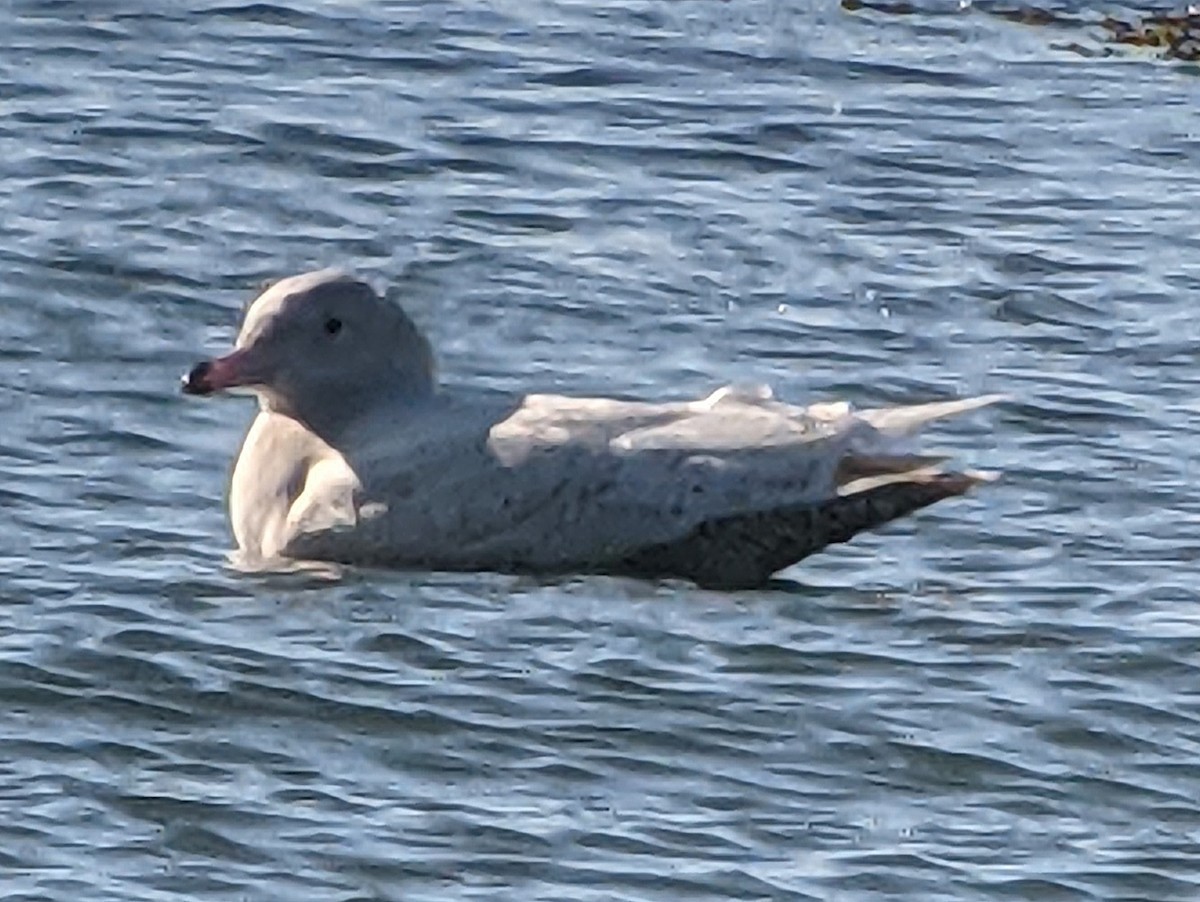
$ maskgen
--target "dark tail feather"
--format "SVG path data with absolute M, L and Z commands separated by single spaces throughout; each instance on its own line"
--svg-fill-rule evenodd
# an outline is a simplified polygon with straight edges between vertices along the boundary
M 921 473 L 909 480 L 892 482 L 809 506 L 788 506 L 705 521 L 681 539 L 644 548 L 621 560 L 610 571 L 645 577 L 683 577 L 705 588 L 736 589 L 761 587 L 776 572 L 829 545 L 848 541 L 857 533 L 877 527 L 946 498 L 962 495 L 979 483 L 992 480 L 993 476 L 977 473 Z

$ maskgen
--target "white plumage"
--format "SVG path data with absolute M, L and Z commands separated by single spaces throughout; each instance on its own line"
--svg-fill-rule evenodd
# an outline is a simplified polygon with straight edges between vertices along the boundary
M 694 402 L 656 403 L 535 394 L 509 397 L 436 389 L 429 345 L 399 308 L 380 299 L 366 284 L 342 273 L 324 271 L 287 278 L 268 289 L 250 306 L 234 353 L 194 368 L 184 387 L 197 395 L 240 386 L 257 392 L 263 406 L 244 441 L 231 482 L 230 515 L 242 556 L 256 561 L 290 558 L 451 570 L 471 569 L 552 573 L 594 571 L 686 577 L 707 585 L 750 586 L 817 549 L 969 488 L 987 475 L 941 472 L 936 459 L 905 453 L 896 440 L 930 421 L 999 401 L 998 396 L 856 413 L 843 403 L 797 407 L 778 402 L 765 387 L 725 388 Z

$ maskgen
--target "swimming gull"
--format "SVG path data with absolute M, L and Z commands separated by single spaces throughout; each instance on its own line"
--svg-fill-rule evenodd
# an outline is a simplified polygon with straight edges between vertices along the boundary
M 438 387 L 430 344 L 399 306 L 381 298 L 366 282 L 340 271 L 322 270 L 283 279 L 266 289 L 248 308 L 233 352 L 198 364 L 184 377 L 183 391 L 200 396 L 237 388 L 256 393 L 261 407 L 240 448 L 228 495 L 232 527 L 243 561 L 320 561 L 417 569 L 565 574 L 586 572 L 681 578 L 712 588 L 759 587 L 778 571 L 817 551 L 992 479 L 990 474 L 941 470 L 942 458 L 913 454 L 897 440 L 930 421 L 994 403 L 1001 395 L 857 412 L 844 402 L 796 407 L 777 401 L 767 388 L 723 388 L 699 401 L 660 403 L 541 394 L 507 395 Z

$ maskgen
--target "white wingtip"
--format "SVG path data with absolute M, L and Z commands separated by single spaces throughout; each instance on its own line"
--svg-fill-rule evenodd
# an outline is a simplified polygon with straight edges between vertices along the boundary
M 878 408 L 857 412 L 857 417 L 866 421 L 882 433 L 893 435 L 910 434 L 929 422 L 964 413 L 1001 402 L 1012 400 L 1012 396 L 1005 394 L 990 394 L 960 400 L 887 408 Z

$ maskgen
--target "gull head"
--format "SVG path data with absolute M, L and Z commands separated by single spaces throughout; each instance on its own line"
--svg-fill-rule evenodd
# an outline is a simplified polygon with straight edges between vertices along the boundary
M 323 270 L 284 278 L 270 286 L 248 306 L 233 352 L 196 364 L 183 378 L 182 389 L 186 394 L 205 395 L 240 389 L 257 393 L 264 408 L 292 416 L 311 427 L 332 426 L 379 402 L 417 399 L 433 392 L 434 366 L 429 343 L 400 307 L 381 298 L 368 283 L 339 270 Z

